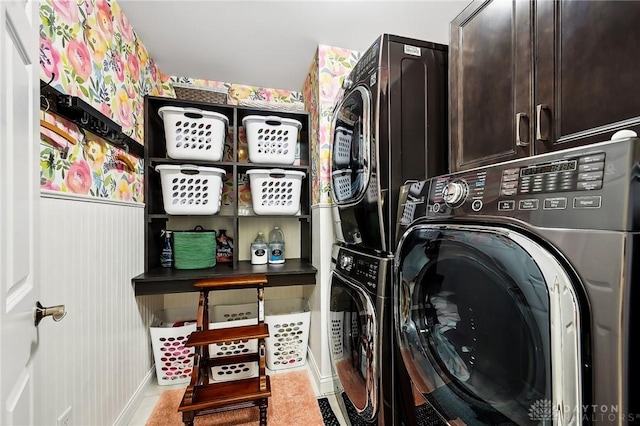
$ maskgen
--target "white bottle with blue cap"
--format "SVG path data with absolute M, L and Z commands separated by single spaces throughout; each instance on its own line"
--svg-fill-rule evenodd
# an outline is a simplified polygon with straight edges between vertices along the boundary
M 269 233 L 269 255 L 268 260 L 270 264 L 281 264 L 285 262 L 285 250 L 284 235 L 281 229 L 277 226 Z

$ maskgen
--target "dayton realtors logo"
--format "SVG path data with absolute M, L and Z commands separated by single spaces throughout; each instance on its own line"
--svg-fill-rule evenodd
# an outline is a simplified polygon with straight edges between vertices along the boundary
M 531 404 L 528 415 L 531 420 L 538 421 L 549 421 L 556 420 L 560 413 L 566 418 L 574 414 L 579 415 L 582 421 L 603 422 L 612 422 L 616 421 L 629 422 L 640 421 L 640 413 L 620 413 L 618 405 L 583 405 L 575 408 L 567 405 L 563 406 L 561 411 L 555 408 L 551 400 L 544 399 L 540 399 Z

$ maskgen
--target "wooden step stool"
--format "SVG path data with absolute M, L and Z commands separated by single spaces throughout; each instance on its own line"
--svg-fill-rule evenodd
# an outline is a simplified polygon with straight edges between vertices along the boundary
M 264 287 L 268 278 L 263 275 L 254 275 L 211 279 L 199 281 L 194 285 L 200 289 L 197 322 L 197 329 L 189 337 L 185 346 L 195 348 L 194 361 L 190 384 L 186 388 L 185 393 L 178 409 L 182 414 L 185 425 L 192 426 L 196 416 L 249 407 L 260 407 L 260 426 L 267 426 L 267 415 L 268 399 L 271 395 L 270 382 L 265 370 L 265 338 L 269 337 L 268 325 L 264 323 Z M 242 288 L 257 288 L 258 310 L 257 324 L 251 325 L 209 330 L 208 291 Z M 210 383 L 210 368 L 216 366 L 257 361 L 259 366 L 258 377 L 225 382 Z M 210 358 L 209 345 L 219 343 L 250 339 L 258 339 L 258 354 L 243 354 L 227 356 L 220 358 Z

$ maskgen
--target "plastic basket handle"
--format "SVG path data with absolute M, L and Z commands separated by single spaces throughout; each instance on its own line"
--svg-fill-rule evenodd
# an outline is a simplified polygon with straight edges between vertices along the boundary
M 265 118 L 265 124 L 273 126 L 278 126 L 282 124 L 282 120 L 280 117 L 274 116 L 268 116 L 266 117 Z
M 276 178 L 282 178 L 286 177 L 286 173 L 285 170 L 281 169 L 272 169 L 269 174 L 269 177 Z
M 185 165 L 184 165 L 180 167 L 180 172 L 189 175 L 196 175 L 200 173 L 200 172 L 197 166 Z
M 201 114 L 200 110 L 196 109 L 185 108 L 183 113 L 186 117 L 194 119 L 200 119 L 204 117 L 203 114 Z

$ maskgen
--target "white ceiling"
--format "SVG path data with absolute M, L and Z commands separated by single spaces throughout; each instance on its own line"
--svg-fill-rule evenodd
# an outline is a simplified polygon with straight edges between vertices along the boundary
M 275 1 L 261 0 L 257 1 L 119 0 L 119 4 L 161 71 L 169 75 L 198 78 L 281 89 L 300 90 L 309 69 L 318 44 L 340 47 L 363 51 L 383 32 L 445 44 L 449 44 L 449 22 L 468 5 L 469 0 L 392 1 Z

